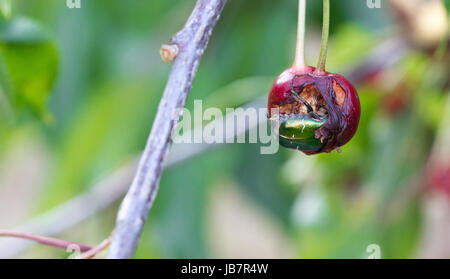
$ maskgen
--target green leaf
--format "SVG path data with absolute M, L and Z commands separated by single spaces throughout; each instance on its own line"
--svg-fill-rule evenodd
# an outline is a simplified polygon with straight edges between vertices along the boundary
M 47 33 L 42 27 L 29 19 L 22 18 L 18 18 L 10 21 L 0 21 L 0 85 L 8 103 L 14 112 L 19 112 L 23 110 L 30 111 L 40 116 L 46 116 L 45 105 L 50 91 L 54 84 L 57 73 L 58 63 L 58 56 L 56 46 Z

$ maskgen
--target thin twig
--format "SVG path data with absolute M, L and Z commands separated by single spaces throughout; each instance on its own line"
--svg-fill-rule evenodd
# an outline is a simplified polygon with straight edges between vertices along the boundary
M 32 241 L 43 244 L 44 245 L 50 246 L 67 250 L 67 248 L 73 245 L 75 245 L 80 248 L 80 252 L 85 252 L 90 250 L 94 248 L 93 247 L 77 243 L 59 239 L 30 234 L 18 232 L 10 231 L 0 231 L 0 237 L 20 238 Z
M 156 194 L 163 169 L 164 160 L 168 152 L 171 132 L 180 117 L 174 117 L 180 108 L 184 107 L 184 105 L 202 56 L 206 48 L 213 29 L 227 0 L 198 0 L 194 9 L 183 29 L 172 38 L 172 44 L 178 45 L 179 53 L 174 62 L 164 93 L 159 105 L 158 110 L 146 147 L 139 163 L 137 172 L 130 188 L 120 207 L 117 218 L 115 231 L 108 254 L 108 258 L 131 258 L 134 254 L 146 219 Z
M 104 240 L 98 245 L 89 250 L 82 254 L 76 257 L 76 259 L 91 259 L 103 251 L 110 245 L 112 237 L 112 233 L 109 237 Z

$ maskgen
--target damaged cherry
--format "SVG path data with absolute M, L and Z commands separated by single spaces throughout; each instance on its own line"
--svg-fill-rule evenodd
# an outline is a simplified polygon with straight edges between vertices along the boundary
M 276 78 L 269 93 L 268 104 L 269 118 L 279 116 L 279 141 L 282 146 L 299 150 L 308 155 L 332 151 L 347 143 L 354 135 L 358 127 L 361 112 L 359 98 L 357 92 L 350 82 L 341 75 L 325 72 L 325 65 L 327 52 L 329 23 L 329 0 L 324 0 L 324 22 L 322 36 L 322 43 L 318 66 L 317 68 L 305 66 L 303 55 L 304 21 L 305 0 L 299 0 L 299 31 L 297 43 L 297 52 L 293 67 L 286 70 Z
M 339 75 L 326 72 L 317 74 L 312 67 L 302 73 L 295 73 L 290 69 L 282 73 L 275 81 L 270 92 L 268 101 L 269 117 L 272 117 L 272 109 L 278 110 L 280 120 L 279 137 L 281 146 L 297 149 L 307 154 L 313 154 L 332 151 L 347 143 L 354 135 L 358 127 L 360 115 L 360 104 L 357 92 L 350 82 L 343 77 Z

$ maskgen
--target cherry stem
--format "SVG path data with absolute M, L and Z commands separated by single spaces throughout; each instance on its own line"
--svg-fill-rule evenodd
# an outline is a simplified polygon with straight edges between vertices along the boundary
M 319 58 L 318 65 L 315 72 L 318 73 L 324 73 L 325 71 L 326 60 L 327 56 L 328 44 L 329 33 L 330 19 L 330 0 L 323 0 L 323 22 L 322 37 L 321 48 Z
M 305 57 L 304 53 L 305 37 L 305 31 L 306 9 L 306 0 L 299 0 L 298 17 L 297 36 L 296 49 L 296 53 L 294 63 L 292 68 L 296 71 L 299 71 L 305 69 Z
M 30 240 L 41 244 L 58 248 L 65 249 L 67 250 L 70 246 L 74 245 L 79 247 L 81 252 L 85 252 L 91 250 L 93 247 L 77 243 L 67 241 L 54 238 L 35 235 L 23 233 L 7 231 L 0 231 L 0 237 L 7 237 L 20 238 Z

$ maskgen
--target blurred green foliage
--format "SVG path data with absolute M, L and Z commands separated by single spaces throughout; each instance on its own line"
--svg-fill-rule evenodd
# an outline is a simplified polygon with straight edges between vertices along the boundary
M 10 103 L 13 108 L 20 108 L 26 105 L 29 110 L 41 115 L 44 113 L 47 97 L 55 81 L 58 64 L 58 57 L 54 42 L 48 36 L 42 28 L 35 23 L 29 20 L 21 18 L 0 22 L 0 38 L 1 42 L 0 49 L 2 57 L 2 65 L 1 76 L 3 91 L 9 97 Z
M 398 209 L 395 205 L 400 195 L 412 187 L 410 182 L 423 170 L 437 126 L 445 94 L 439 86 L 433 87 L 432 82 L 426 87 L 435 92 L 431 100 L 411 91 L 411 105 L 395 114 L 389 114 L 380 107 L 387 93 L 383 86 L 368 84 L 358 86 L 362 109 L 360 128 L 354 139 L 338 153 L 309 157 L 290 150 L 283 150 L 272 156 L 259 154 L 259 146 L 252 144 L 227 145 L 166 170 L 161 181 L 160 190 L 150 215 L 136 257 L 162 257 L 199 258 L 220 256 L 214 247 L 216 239 L 210 235 L 211 196 L 216 188 L 231 184 L 268 219 L 273 220 L 290 250 L 290 257 L 317 258 L 367 258 L 366 247 L 373 242 L 381 246 L 383 258 L 412 257 L 417 249 L 422 221 L 419 197 L 414 196 Z M 106 176 L 143 149 L 171 66 L 163 63 L 158 54 L 159 47 L 181 28 L 196 1 L 154 0 L 82 0 L 82 9 L 68 9 L 62 0 L 15 0 L 13 4 L 13 20 L 0 22 L 0 79 L 1 85 L 0 158 L 16 145 L 18 135 L 38 141 L 43 145 L 50 158 L 49 166 L 35 199 L 30 217 L 49 209 L 87 190 L 95 182 Z M 207 107 L 237 107 L 266 96 L 273 78 L 290 65 L 294 53 L 297 2 L 290 0 L 248 0 L 244 1 L 229 1 L 215 30 L 193 85 L 186 107 L 192 109 L 194 100 L 203 99 Z M 368 9 L 363 1 L 339 0 L 339 5 L 332 6 L 332 26 L 328 65 L 330 71 L 344 73 L 362 61 L 395 24 L 386 9 Z M 321 17 L 321 1 L 308 1 L 307 62 L 314 65 L 316 61 Z M 90 233 L 75 233 L 88 243 L 101 240 L 113 227 L 118 204 L 93 217 L 93 222 L 104 224 L 92 231 L 84 222 L 79 229 Z M 410 52 L 401 62 L 393 67 L 407 82 L 418 83 L 430 58 Z M 236 238 L 232 222 L 222 224 L 230 238 Z M 42 250 L 33 250 L 34 256 L 39 257 Z

